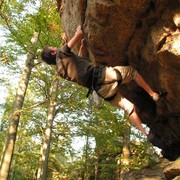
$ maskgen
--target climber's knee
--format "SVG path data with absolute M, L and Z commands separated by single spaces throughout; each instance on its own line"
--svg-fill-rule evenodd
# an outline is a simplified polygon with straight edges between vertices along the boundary
M 135 107 L 133 107 L 133 109 L 131 111 L 128 115 L 131 116 L 135 111 Z
M 135 107 L 134 104 L 129 101 L 130 100 L 125 101 L 127 99 L 125 99 L 122 106 L 122 107 L 126 112 L 129 116 L 133 114 L 132 113 L 135 111 Z

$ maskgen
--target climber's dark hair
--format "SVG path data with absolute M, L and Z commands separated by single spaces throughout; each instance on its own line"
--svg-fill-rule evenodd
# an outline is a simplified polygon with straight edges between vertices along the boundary
M 51 52 L 52 50 L 48 47 L 50 46 L 47 46 L 43 48 L 41 55 L 42 60 L 48 64 L 51 65 L 56 65 L 56 55 L 52 55 Z

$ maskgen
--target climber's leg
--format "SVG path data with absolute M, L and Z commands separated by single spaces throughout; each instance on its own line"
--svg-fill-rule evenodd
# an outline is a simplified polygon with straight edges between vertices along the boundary
M 142 123 L 135 109 L 134 104 L 130 102 L 130 101 L 123 97 L 122 96 L 119 92 L 117 92 L 115 98 L 110 101 L 109 102 L 113 105 L 121 109 L 121 108 L 125 110 L 129 115 L 129 118 L 130 120 L 136 128 L 142 132 L 143 134 L 147 136 L 147 134 L 145 130 L 142 125 Z
M 161 93 L 154 92 L 144 79 L 132 66 L 115 66 L 114 69 L 116 69 L 121 73 L 122 79 L 122 84 L 128 83 L 132 80 L 135 80 L 138 85 L 142 88 L 151 96 L 154 101 L 158 101 L 160 97 L 161 97 L 167 94 L 167 92 L 163 91 L 165 92 L 159 92 Z
M 135 109 L 134 107 L 133 111 L 129 116 L 130 121 L 132 122 L 135 127 L 139 130 L 146 136 L 148 135 L 148 134 L 144 128 L 143 129 L 142 123 L 138 115 L 137 114 L 136 110 Z
M 137 73 L 134 79 L 138 85 L 144 89 L 152 98 L 154 101 L 158 101 L 160 97 L 159 94 L 153 91 L 144 79 L 139 73 Z

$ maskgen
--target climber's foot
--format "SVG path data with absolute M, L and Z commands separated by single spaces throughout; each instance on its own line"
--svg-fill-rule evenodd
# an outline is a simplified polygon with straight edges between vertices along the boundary
M 155 102 L 159 101 L 160 98 L 166 96 L 167 94 L 167 92 L 166 91 L 162 91 L 157 93 L 153 95 L 152 94 L 152 98 Z

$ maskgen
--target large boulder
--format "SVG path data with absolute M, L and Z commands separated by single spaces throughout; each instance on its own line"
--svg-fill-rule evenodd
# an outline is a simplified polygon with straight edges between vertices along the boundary
M 155 135 L 151 140 L 152 144 L 162 149 L 162 154 L 168 159 L 173 160 L 180 156 L 180 95 L 177 93 L 180 93 L 180 33 L 180 4 L 179 0 L 134 0 L 130 1 L 124 0 L 74 0 L 57 0 L 58 4 L 63 28 L 69 40 L 74 33 L 77 26 L 81 24 L 85 33 L 85 38 L 89 54 L 89 58 L 95 63 L 111 66 L 120 65 L 125 65 L 129 64 L 139 71 L 140 73 L 147 81 L 156 92 L 166 90 L 168 95 L 155 104 L 147 94 L 133 82 L 127 85 L 120 86 L 120 90 L 123 95 L 135 103 L 137 107 L 142 120 L 150 129 Z

